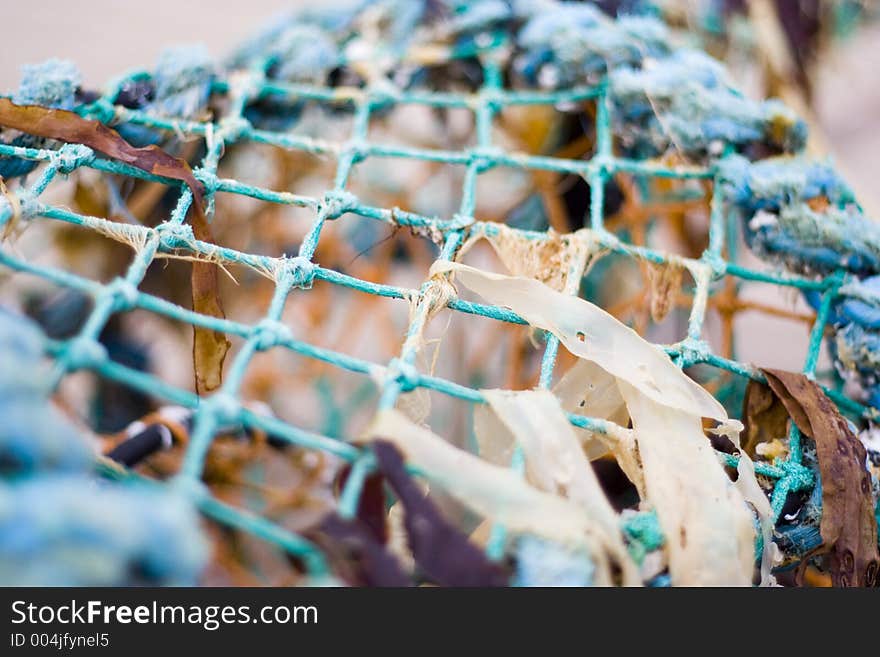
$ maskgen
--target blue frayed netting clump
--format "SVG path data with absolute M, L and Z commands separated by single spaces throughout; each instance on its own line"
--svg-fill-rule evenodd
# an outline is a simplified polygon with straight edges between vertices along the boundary
M 342 518 L 359 517 L 374 498 L 375 457 L 357 439 L 357 416 L 397 408 L 433 425 L 444 406 L 418 408 L 428 397 L 463 401 L 469 410 L 439 418 L 461 448 L 474 451 L 470 415 L 486 401 L 483 388 L 551 389 L 572 359 L 552 331 L 524 331 L 531 318 L 461 297 L 427 268 L 463 257 L 480 237 L 489 238 L 507 268 L 600 305 L 650 339 L 739 418 L 746 382 L 766 380 L 758 368 L 737 358 L 732 319 L 752 306 L 737 297 L 742 284 L 762 283 L 802 293 L 808 304 L 796 319 L 811 322 L 802 372 L 817 381 L 870 447 L 880 396 L 876 362 L 880 347 L 880 234 L 831 165 L 806 158 L 807 126 L 784 104 L 744 97 L 715 59 L 684 47 L 661 21 L 644 15 L 611 19 L 594 6 L 545 0 L 456 2 L 371 0 L 284 17 L 220 64 L 198 47 L 164 52 L 154 70 L 126 74 L 97 94 L 84 91 L 75 66 L 54 60 L 27 70 L 12 102 L 67 110 L 112 127 L 133 146 L 154 145 L 192 164 L 216 239 L 207 242 L 190 228 L 194 188 L 88 147 L 5 128 L 0 132 L 0 224 L 5 295 L 40 323 L 40 331 L 4 312 L 0 342 L 10 355 L 0 372 L 3 487 L 0 493 L 0 579 L 62 583 L 194 582 L 206 555 L 191 508 L 206 515 L 223 581 L 274 582 L 270 569 L 307 574 L 313 583 L 338 572 L 332 550 L 308 531 L 318 508 L 334 507 Z M 821 544 L 815 493 L 819 476 L 815 447 L 794 426 L 755 457 L 755 471 L 771 505 L 778 544 L 788 568 Z M 589 554 L 536 536 L 513 537 L 503 521 L 482 529 L 425 471 L 439 505 L 497 561 L 512 557 L 511 583 L 585 584 L 597 577 Z M 600 478 L 620 515 L 621 536 L 648 583 L 669 583 L 662 530 L 655 513 L 613 472 Z M 185 366 L 191 336 L 180 325 L 228 337 L 235 342 L 220 385 L 196 392 Z M 489 319 L 460 333 L 473 340 L 490 324 L 503 327 L 482 351 L 447 340 L 433 364 L 425 357 L 427 327 L 465 317 Z M 218 268 L 227 313 L 193 311 L 185 284 L 190 263 L 209 263 Z M 89 478 L 95 456 L 47 400 L 54 392 L 94 433 L 99 472 L 116 483 Z M 386 312 L 385 300 L 398 300 L 406 323 L 391 354 L 379 347 L 388 336 L 371 328 Z M 628 430 L 627 421 L 568 408 L 571 425 L 602 434 Z M 574 244 L 590 243 L 589 267 L 569 277 Z M 41 250 L 22 248 L 13 240 L 25 228 L 45 242 Z M 716 441 L 721 464 L 735 469 L 740 453 Z M 255 537 L 288 555 L 270 559 L 247 537 Z M 668 339 L 664 317 L 681 319 L 684 334 Z M 507 461 L 520 473 L 526 468 L 522 449 L 512 449 Z M 634 291 L 623 280 L 635 272 L 648 278 Z M 309 410 L 320 418 L 307 429 L 296 420 Z M 18 282 L 32 276 L 51 285 L 36 290 Z M 277 469 L 292 468 L 278 492 Z M 236 579 L 256 559 L 259 573 Z M 830 368 L 819 369 L 824 342 Z M 360 339 L 368 358 L 351 354 Z M 393 548 L 405 563 L 406 545 Z
M 0 579 L 6 585 L 74 586 L 165 585 L 192 585 L 206 564 L 208 547 L 198 527 L 198 517 L 184 496 L 145 484 L 123 487 L 94 479 L 94 454 L 83 436 L 46 399 L 42 336 L 37 325 L 4 310 L 0 314 L 0 352 L 3 358 L 0 373 L 0 465 L 3 479 L 0 488 Z

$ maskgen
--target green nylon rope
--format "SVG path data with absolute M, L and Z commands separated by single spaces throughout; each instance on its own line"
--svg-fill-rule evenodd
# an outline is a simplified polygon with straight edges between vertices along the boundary
M 217 123 L 170 120 L 110 104 L 123 80 L 138 77 L 137 73 L 121 78 L 99 99 L 80 110 L 81 115 L 108 123 L 126 122 L 169 132 L 208 138 L 208 151 L 194 173 L 205 186 L 210 208 L 217 193 L 246 196 L 266 202 L 308 208 L 315 214 L 311 228 L 294 258 L 272 258 L 196 241 L 184 221 L 193 198 L 184 186 L 172 214 L 156 228 L 111 222 L 40 202 L 41 195 L 55 178 L 83 167 L 139 179 L 180 185 L 119 162 L 103 159 L 82 145 L 65 145 L 56 150 L 0 146 L 0 154 L 46 163 L 31 186 L 15 191 L 23 216 L 42 218 L 115 234 L 140 245 L 124 276 L 106 285 L 54 268 L 28 262 L 7 249 L 0 250 L 1 265 L 92 295 L 96 305 L 79 334 L 69 341 L 47 341 L 46 348 L 54 360 L 53 387 L 73 371 L 84 369 L 195 412 L 195 423 L 181 471 L 171 484 L 183 490 L 204 514 L 219 522 L 248 532 L 302 558 L 310 574 L 320 577 L 329 574 L 323 556 L 314 545 L 258 516 L 215 500 L 200 482 L 205 457 L 218 427 L 233 420 L 303 448 L 322 450 L 354 464 L 339 501 L 340 514 L 350 516 L 356 511 L 364 481 L 374 466 L 372 454 L 347 442 L 307 431 L 273 417 L 260 416 L 243 407 L 237 393 L 253 355 L 268 349 L 283 349 L 382 381 L 379 408 L 392 408 L 401 393 L 421 387 L 475 403 L 484 402 L 479 390 L 415 371 L 415 349 L 405 347 L 391 363 L 377 364 L 300 341 L 278 324 L 288 297 L 306 293 L 315 279 L 374 295 L 403 300 L 420 299 L 426 287 L 416 290 L 369 282 L 321 266 L 312 260 L 325 224 L 349 215 L 416 228 L 428 228 L 444 237 L 439 258 L 453 259 L 466 234 L 497 232 L 497 225 L 473 217 L 479 176 L 496 166 L 574 174 L 584 177 L 591 187 L 590 224 L 600 245 L 616 253 L 657 263 L 668 262 L 669 254 L 623 243 L 603 226 L 604 184 L 618 171 L 649 178 L 716 180 L 716 167 L 675 166 L 618 157 L 613 153 L 606 85 L 549 92 L 505 90 L 491 53 L 501 42 L 481 50 L 485 84 L 474 94 L 401 90 L 390 97 L 387 89 L 344 90 L 269 81 L 256 69 L 244 85 L 215 81 L 212 92 L 231 95 L 231 112 Z M 244 344 L 231 363 L 221 388 L 207 399 L 107 359 L 97 339 L 112 314 L 135 308 L 243 338 Z M 276 288 L 264 320 L 253 325 L 206 316 L 137 290 L 156 254 L 169 252 L 199 255 L 275 273 Z M 459 213 L 446 219 L 363 204 L 345 189 L 354 166 L 368 158 L 429 161 L 466 166 Z M 597 102 L 597 152 L 590 160 L 579 160 L 505 152 L 492 141 L 491 126 L 496 113 L 513 105 L 554 105 L 588 100 Z M 337 158 L 334 186 L 319 198 L 275 191 L 216 176 L 218 164 L 227 146 L 248 141 Z M 390 102 L 472 110 L 478 139 L 475 147 L 457 152 L 371 143 L 367 135 L 372 109 Z M 848 277 L 843 270 L 822 280 L 752 270 L 724 259 L 723 252 L 732 232 L 719 184 L 712 187 L 709 245 L 698 262 L 711 267 L 713 282 L 725 277 L 823 292 L 823 301 L 813 327 L 803 371 L 814 376 L 826 320 L 833 302 Z M 354 104 L 354 127 L 348 140 L 341 143 L 254 129 L 241 115 L 248 102 L 270 96 L 327 103 L 345 101 Z M 687 339 L 665 348 L 681 368 L 702 364 L 760 382 L 762 375 L 750 366 L 714 355 L 701 336 L 706 306 L 697 304 L 689 319 Z M 804 465 L 799 433 L 793 431 L 788 459 L 772 463 L 756 463 L 756 472 L 774 481 L 771 504 L 778 515 L 788 493 L 813 486 L 813 472 Z M 448 309 L 521 325 L 525 320 L 503 308 L 453 299 Z M 540 386 L 550 387 L 560 342 L 548 335 L 541 366 Z M 824 390 L 848 414 L 873 420 L 876 412 L 834 390 Z M 504 554 L 505 527 L 495 526 L 487 550 L 495 558 Z M 607 431 L 608 421 L 570 414 L 572 424 L 599 432 Z M 420 332 L 428 318 L 428 305 L 419 303 L 406 335 Z M 0 228 L 13 217 L 13 206 L 0 198 Z M 636 516 L 629 533 L 643 536 L 650 525 Z M 113 477 L 132 477 L 107 464 L 100 464 L 101 473 Z M 694 298 L 710 296 L 709 282 L 699 282 Z M 522 473 L 524 466 L 522 453 L 517 450 L 510 466 Z M 547 239 L 542 232 L 519 231 L 528 239 Z M 728 465 L 736 465 L 736 456 L 720 455 Z

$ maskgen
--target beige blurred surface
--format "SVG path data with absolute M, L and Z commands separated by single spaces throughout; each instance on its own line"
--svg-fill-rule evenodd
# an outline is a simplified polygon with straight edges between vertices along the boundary
M 41 0 L 34 2 L 23 0 L 0 0 L 0 23 L 3 27 L 0 43 L 0 88 L 7 90 L 18 84 L 20 65 L 42 61 L 50 57 L 70 58 L 78 64 L 88 84 L 98 88 L 110 77 L 131 68 L 149 68 L 163 48 L 177 44 L 204 43 L 216 57 L 222 56 L 280 12 L 308 4 L 305 0 L 217 0 L 196 2 L 185 0 Z
M 816 100 L 818 114 L 822 125 L 833 148 L 832 156 L 867 207 L 870 214 L 880 221 L 880 185 L 877 180 L 880 175 L 880 87 L 877 83 L 880 66 L 880 25 L 875 25 L 861 31 L 856 37 L 838 49 L 826 59 L 820 74 Z

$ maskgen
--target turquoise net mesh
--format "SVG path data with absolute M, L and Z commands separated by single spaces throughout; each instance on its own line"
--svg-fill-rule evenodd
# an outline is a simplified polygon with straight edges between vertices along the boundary
M 683 79 L 706 70 L 697 55 L 669 51 L 660 24 L 619 19 L 613 32 L 588 13 L 566 15 L 555 4 L 543 28 L 537 18 L 517 34 L 509 29 L 514 4 L 482 2 L 456 8 L 457 37 L 443 41 L 438 55 L 394 32 L 407 26 L 404 16 L 387 28 L 385 46 L 366 57 L 399 61 L 478 61 L 482 83 L 472 92 L 393 84 L 385 77 L 357 86 L 314 84 L 306 73 L 336 68 L 355 53 L 330 39 L 326 45 L 306 31 L 298 36 L 314 44 L 308 57 L 292 57 L 277 37 L 294 22 L 282 23 L 242 50 L 229 67 L 205 77 L 204 98 L 224 98 L 224 111 L 210 120 L 190 120 L 154 103 L 135 110 L 117 104 L 121 92 L 150 77 L 145 72 L 128 75 L 109 85 L 99 97 L 74 105 L 80 115 L 115 127 L 135 144 L 138 135 L 178 135 L 205 140 L 205 155 L 193 170 L 204 188 L 210 216 L 217 195 L 235 195 L 310 211 L 312 223 L 295 256 L 272 257 L 196 240 L 185 218 L 194 199 L 186 186 L 98 154 L 81 144 L 0 143 L 5 167 L 40 165 L 24 184 L 0 197 L 0 228 L 20 221 L 68 223 L 134 247 L 125 275 L 106 284 L 22 258 L 10 244 L 0 248 L 2 266 L 92 296 L 94 306 L 75 338 L 44 341 L 53 364 L 49 391 L 75 371 L 86 370 L 155 398 L 193 410 L 194 422 L 179 473 L 167 484 L 188 497 L 203 514 L 217 522 L 250 533 L 300 558 L 309 574 L 319 578 L 329 573 L 324 555 L 313 543 L 253 512 L 219 500 L 200 482 L 211 443 L 222 427 L 241 425 L 302 448 L 329 453 L 353 466 L 337 501 L 342 517 L 355 515 L 366 478 L 376 466 L 371 452 L 341 438 L 320 435 L 243 405 L 239 390 L 254 356 L 284 349 L 381 382 L 378 408 L 393 408 L 402 394 L 422 388 L 478 405 L 484 401 L 478 389 L 418 371 L 417 346 L 408 341 L 390 362 L 374 363 L 299 340 L 281 321 L 285 306 L 308 294 L 314 281 L 415 304 L 407 335 L 420 334 L 432 311 L 422 300 L 428 284 L 412 289 L 364 280 L 322 265 L 313 257 L 327 225 L 357 217 L 407 229 L 439 246 L 439 259 L 453 259 L 468 236 L 497 232 L 498 224 L 474 216 L 480 176 L 500 168 L 580 176 L 590 185 L 588 227 L 601 247 L 622 257 L 662 265 L 672 260 L 711 270 L 709 279 L 696 281 L 685 339 L 664 348 L 679 367 L 730 373 L 736 380 L 763 380 L 756 367 L 715 354 L 704 336 L 708 299 L 728 281 L 765 283 L 810 294 L 817 310 L 801 371 L 815 377 L 824 337 L 840 314 L 840 303 L 857 298 L 870 306 L 877 296 L 859 281 L 874 269 L 872 235 L 858 235 L 868 253 L 857 263 L 838 257 L 849 236 L 821 235 L 809 245 L 806 230 L 794 233 L 793 266 L 771 270 L 737 264 L 736 243 L 743 216 L 809 196 L 804 187 L 834 177 L 833 171 L 808 172 L 761 191 L 761 182 L 774 181 L 803 164 L 772 161 L 756 174 L 750 161 L 764 159 L 747 145 L 776 142 L 776 151 L 798 151 L 803 144 L 802 126 L 777 106 L 749 102 L 708 78 L 699 82 L 711 103 L 696 111 L 676 89 Z M 110 359 L 98 338 L 112 316 L 137 309 L 237 337 L 244 343 L 228 364 L 221 387 L 205 397 Z M 662 179 L 705 182 L 711 191 L 708 247 L 696 260 L 635 244 L 605 226 L 607 183 L 622 172 L 643 183 Z M 275 290 L 263 319 L 249 324 L 200 314 L 139 289 L 149 267 L 163 253 L 244 266 L 272 279 Z M 458 212 L 445 218 L 363 203 L 348 187 L 355 166 L 376 158 L 400 167 L 416 160 L 454 165 L 465 168 Z M 155 227 L 84 215 L 40 200 L 54 180 L 84 169 L 180 188 L 176 208 Z M 566 107 L 594 103 L 595 149 L 587 158 L 512 153 L 493 141 L 493 122 L 505 108 L 532 106 Z M 273 190 L 218 176 L 218 166 L 231 146 L 251 142 L 335 159 L 333 186 L 317 197 Z M 402 104 L 472 113 L 476 141 L 466 149 L 444 150 L 377 143 L 370 135 L 371 116 Z M 309 137 L 259 119 L 253 112 L 258 104 L 288 108 L 304 102 L 353 108 L 352 130 L 342 142 Z M 756 472 L 772 483 L 771 504 L 778 516 L 790 492 L 811 490 L 817 474 L 806 462 L 799 432 L 793 427 L 785 458 L 756 462 Z M 540 51 L 545 61 L 557 61 L 548 88 L 515 88 L 505 67 L 512 49 Z M 568 54 L 541 31 L 559 29 L 558 21 L 584 21 L 584 29 L 609 41 L 580 44 L 581 50 Z M 823 386 L 828 396 L 857 424 L 877 418 L 870 394 L 858 401 L 845 394 L 842 380 Z M 464 313 L 515 324 L 527 323 L 508 309 L 451 298 L 442 313 Z M 549 334 L 544 338 L 539 387 L 551 387 L 560 341 Z M 333 34 L 332 21 L 351 19 L 353 11 L 297 19 L 322 35 Z M 626 532 L 648 544 L 660 541 L 641 513 L 627 521 Z M 643 102 L 645 86 L 666 105 L 659 125 L 651 123 Z M 505 527 L 496 526 L 487 551 L 499 558 L 505 551 Z M 656 157 L 667 145 L 657 141 L 664 133 L 688 158 Z M 110 478 L 140 477 L 102 460 L 100 470 Z M 602 431 L 603 421 L 572 414 L 572 425 Z M 636 65 L 649 54 L 657 63 L 650 80 Z M 546 231 L 514 229 L 530 241 L 551 240 Z M 190 64 L 164 82 L 172 86 L 198 70 Z M 781 242 L 766 238 L 762 254 L 773 257 Z M 522 454 L 517 453 L 511 466 L 523 470 Z M 831 199 L 840 209 L 855 199 Z M 279 75 L 279 64 L 295 71 Z M 833 197 L 830 182 L 821 193 Z M 723 453 L 732 466 L 738 457 Z M 812 254 L 799 260 L 799 248 Z

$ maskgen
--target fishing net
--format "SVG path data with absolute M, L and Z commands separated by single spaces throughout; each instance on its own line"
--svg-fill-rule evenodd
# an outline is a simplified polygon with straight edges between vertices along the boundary
M 220 66 L 198 48 L 171 49 L 151 72 L 125 74 L 97 94 L 83 91 L 75 66 L 55 60 L 29 70 L 0 113 L 4 300 L 28 311 L 40 326 L 6 311 L 3 316 L 3 432 L 2 575 L 6 580 L 64 583 L 194 582 L 208 569 L 223 583 L 389 582 L 377 564 L 395 558 L 414 581 L 445 583 L 751 583 L 809 564 L 815 578 L 871 585 L 876 575 L 877 454 L 872 426 L 878 404 L 880 232 L 829 163 L 804 156 L 808 128 L 785 104 L 743 97 L 714 59 L 686 47 L 655 17 L 608 17 L 588 2 L 400 2 L 380 0 L 282 18 Z M 780 332 L 808 328 L 799 379 L 738 360 L 738 317 L 756 313 L 782 320 Z M 742 293 L 760 284 L 777 288 L 789 307 Z M 435 527 L 433 551 L 420 544 L 414 517 Z M 824 447 L 849 444 L 855 456 L 843 464 Z M 606 409 L 592 394 L 606 384 L 614 402 Z M 314 530 L 317 515 L 330 507 L 335 522 Z M 401 453 L 419 484 L 394 469 Z M 734 501 L 695 509 L 715 494 Z M 18 112 L 21 107 L 53 108 L 55 114 Z M 381 528 L 365 534 L 372 508 Z M 435 563 L 445 550 L 460 566 Z M 211 521 L 202 532 L 192 507 Z M 743 437 L 730 417 L 747 421 Z M 426 499 L 443 513 L 417 508 Z

